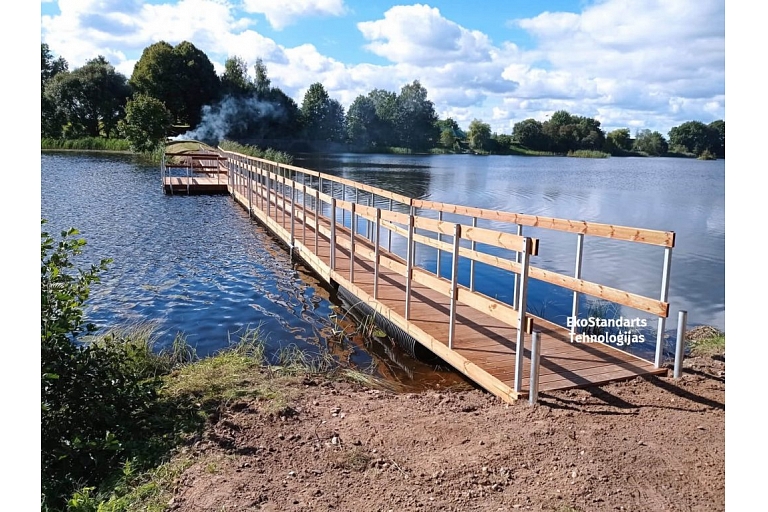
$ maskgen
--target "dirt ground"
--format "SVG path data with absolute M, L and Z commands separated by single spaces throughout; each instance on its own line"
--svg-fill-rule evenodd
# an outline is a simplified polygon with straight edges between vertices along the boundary
M 205 435 L 186 451 L 195 461 L 179 480 L 169 508 L 178 511 L 328 511 L 402 511 L 406 510 L 479 511 L 542 510 L 565 511 L 643 510 L 652 511 L 717 511 L 725 509 L 725 356 L 688 358 L 683 378 L 638 378 L 593 389 L 546 393 L 535 407 L 523 401 L 511 406 L 482 391 L 435 391 L 401 394 L 363 388 L 357 384 L 304 380 L 293 404 L 278 414 L 266 414 L 264 402 L 237 403 L 227 409 Z

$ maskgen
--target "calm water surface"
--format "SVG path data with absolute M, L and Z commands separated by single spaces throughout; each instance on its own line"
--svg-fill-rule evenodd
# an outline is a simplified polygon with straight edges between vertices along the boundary
M 162 193 L 158 169 L 127 156 L 44 153 L 42 157 L 42 217 L 49 219 L 49 232 L 76 226 L 88 241 L 85 257 L 93 261 L 108 257 L 115 261 L 93 292 L 87 317 L 101 325 L 151 320 L 158 322 L 163 344 L 182 331 L 202 354 L 217 350 L 245 328 L 261 325 L 274 349 L 293 343 L 307 348 L 334 344 L 332 313 L 336 298 L 299 265 L 292 263 L 286 251 L 227 196 L 167 196 Z M 457 155 L 421 156 L 365 155 L 299 158 L 295 163 L 419 198 L 516 212 L 673 231 L 677 233 L 670 290 L 671 318 L 681 309 L 689 310 L 689 324 L 710 324 L 725 329 L 724 278 L 724 162 L 671 159 L 612 158 L 603 160 Z M 657 298 L 661 287 L 662 248 L 587 237 L 582 278 Z M 541 237 L 540 254 L 532 264 L 567 274 L 574 272 L 575 235 L 530 229 L 525 234 Z M 531 281 L 529 310 L 562 323 L 570 310 L 570 294 L 547 285 Z M 511 281 L 499 278 L 497 270 L 478 264 L 478 290 L 507 301 L 512 297 Z M 378 356 L 359 347 L 341 343 L 333 351 L 363 367 Z M 430 269 L 436 266 L 436 252 L 419 249 L 416 262 Z M 624 316 L 639 316 L 635 311 L 617 310 Z M 461 268 L 462 281 L 468 281 L 468 268 Z M 446 257 L 441 268 L 446 275 L 449 271 Z
M 678 310 L 688 310 L 688 325 L 709 324 L 725 330 L 725 165 L 723 160 L 712 161 L 666 158 L 627 158 L 585 159 L 558 157 L 539 157 L 452 155 L 414 156 L 344 155 L 329 157 L 304 157 L 297 164 L 423 199 L 528 214 L 596 222 L 677 232 L 671 269 L 669 329 L 676 326 Z M 664 249 L 658 247 L 592 237 L 586 237 L 582 277 L 587 280 L 655 298 L 660 296 Z M 541 238 L 540 255 L 532 260 L 533 265 L 573 276 L 575 261 L 576 235 L 525 227 L 525 234 Z M 533 280 L 529 292 L 529 309 L 563 325 L 571 309 L 571 293 Z M 500 280 L 498 271 L 478 264 L 478 289 L 509 301 L 512 291 L 511 282 Z M 428 268 L 436 267 L 436 252 L 425 249 L 416 258 Z M 626 317 L 644 317 L 640 312 L 617 306 L 612 313 Z M 450 273 L 447 258 L 443 258 L 441 269 L 446 276 Z M 491 227 L 513 231 L 513 227 L 485 223 Z M 582 313 L 590 309 L 590 300 L 582 300 Z M 462 280 L 468 283 L 468 268 L 463 268 Z M 467 223 L 467 217 L 456 217 L 454 221 Z

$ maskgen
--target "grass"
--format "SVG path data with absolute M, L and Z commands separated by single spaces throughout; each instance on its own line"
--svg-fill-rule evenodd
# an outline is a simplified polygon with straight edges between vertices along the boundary
M 219 142 L 219 147 L 224 150 L 238 153 L 258 158 L 262 158 L 268 160 L 289 165 L 293 163 L 293 157 L 289 154 L 285 152 L 276 150 L 272 148 L 262 149 L 257 146 L 241 144 L 233 141 L 223 140 Z
M 128 349 L 129 363 L 148 378 L 161 378 L 158 401 L 152 422 L 158 427 L 144 449 L 148 453 L 140 460 L 126 460 L 122 473 L 108 477 L 100 488 L 89 487 L 78 490 L 70 499 L 68 510 L 79 512 L 161 511 L 166 509 L 174 486 L 185 470 L 194 462 L 186 447 L 187 442 L 201 434 L 207 422 L 216 417 L 221 409 L 234 402 L 255 399 L 266 414 L 284 411 L 300 392 L 301 387 L 295 384 L 308 375 L 319 375 L 329 379 L 345 379 L 376 386 L 376 379 L 366 372 L 344 367 L 327 351 L 311 354 L 294 345 L 282 348 L 270 359 L 267 355 L 265 337 L 260 329 L 247 329 L 226 347 L 208 358 L 199 358 L 183 335 L 177 335 L 171 346 L 160 351 L 157 346 L 156 324 L 138 323 L 107 331 L 86 341 L 103 344 L 124 344 Z M 339 462 L 353 470 L 368 464 L 363 454 L 350 453 L 348 458 Z M 215 461 L 203 461 L 207 470 L 216 471 Z
M 83 137 L 85 138 L 70 139 L 41 138 L 41 149 L 62 150 L 79 150 L 102 151 L 111 151 L 130 152 L 130 144 L 126 139 L 114 138 L 92 137 Z
M 609 158 L 611 155 L 605 152 L 593 150 L 577 150 L 575 151 L 569 151 L 567 154 L 568 157 L 585 158 Z
M 721 334 L 690 342 L 691 350 L 691 355 L 696 356 L 710 356 L 724 353 L 725 349 L 725 334 Z

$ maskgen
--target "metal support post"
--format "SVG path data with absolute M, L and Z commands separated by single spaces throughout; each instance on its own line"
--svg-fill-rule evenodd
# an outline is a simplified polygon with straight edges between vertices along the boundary
M 672 247 L 665 247 L 662 277 L 662 281 L 660 297 L 660 301 L 664 302 L 668 301 L 671 262 L 672 256 Z M 657 337 L 655 357 L 654 366 L 659 369 L 663 363 L 663 355 L 666 318 L 661 316 L 658 320 Z
M 451 284 L 450 307 L 449 325 L 448 348 L 452 350 L 455 333 L 455 327 L 457 310 L 458 288 L 458 280 L 459 260 L 461 233 L 461 224 L 455 224 L 454 229 L 454 234 L 452 258 L 451 269 Z
M 405 314 L 405 320 L 409 320 L 410 318 L 411 293 L 412 283 L 413 261 L 413 250 L 414 220 L 414 216 L 411 214 L 409 218 L 407 254 L 406 289 Z
M 530 238 L 523 238 L 523 248 L 519 253 L 521 256 L 521 270 L 519 278 L 518 303 L 519 307 L 518 312 L 517 339 L 515 361 L 514 390 L 517 392 L 521 392 L 524 352 L 524 344 L 526 325 L 526 309 L 529 262 L 531 243 Z
M 531 339 L 531 363 L 530 374 L 529 397 L 529 403 L 532 405 L 536 404 L 538 399 L 539 378 L 540 360 L 540 331 L 533 331 Z
M 673 375 L 676 380 L 682 377 L 682 366 L 684 354 L 685 340 L 687 317 L 687 311 L 683 310 L 679 311 L 678 320 L 676 344 L 675 354 L 674 369 Z

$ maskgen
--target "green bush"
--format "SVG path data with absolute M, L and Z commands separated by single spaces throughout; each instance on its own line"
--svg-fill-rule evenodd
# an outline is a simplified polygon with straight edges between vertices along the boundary
M 143 365 L 134 364 L 136 352 L 130 345 L 114 340 L 96 344 L 83 344 L 82 337 L 94 331 L 95 326 L 84 321 L 83 306 L 89 295 L 91 285 L 99 281 L 99 273 L 105 270 L 110 261 L 105 260 L 84 270 L 76 268 L 75 259 L 82 251 L 85 241 L 78 237 L 76 229 L 61 232 L 61 239 L 57 241 L 47 232 L 41 232 L 41 469 L 43 508 L 57 509 L 62 507 L 74 490 L 86 485 L 98 485 L 113 472 L 122 467 L 128 455 L 144 442 L 150 426 L 151 410 L 155 403 L 159 380 L 148 378 Z

